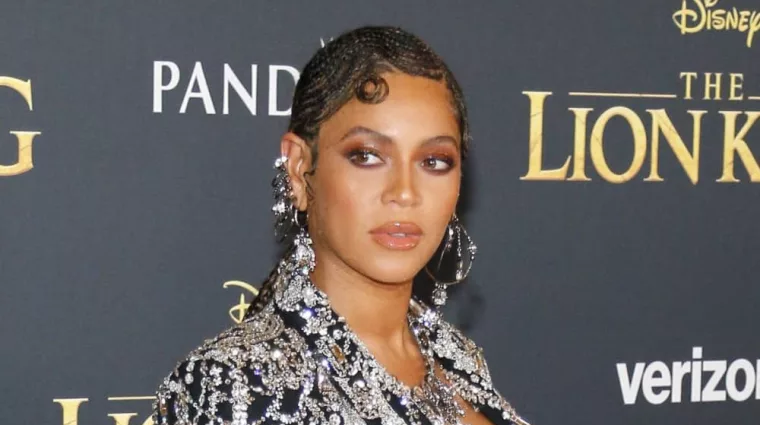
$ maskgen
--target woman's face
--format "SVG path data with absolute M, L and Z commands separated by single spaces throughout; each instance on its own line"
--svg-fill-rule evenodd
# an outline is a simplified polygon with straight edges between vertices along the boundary
M 460 187 L 461 166 L 460 159 L 460 132 L 448 90 L 443 82 L 399 73 L 385 73 L 384 77 L 389 87 L 388 96 L 379 104 L 367 104 L 353 99 L 322 125 L 319 134 L 316 172 L 309 179 L 313 196 L 308 201 L 309 224 L 318 262 L 335 260 L 375 281 L 385 283 L 400 283 L 409 281 L 423 268 L 441 242 L 447 224 L 455 210 Z

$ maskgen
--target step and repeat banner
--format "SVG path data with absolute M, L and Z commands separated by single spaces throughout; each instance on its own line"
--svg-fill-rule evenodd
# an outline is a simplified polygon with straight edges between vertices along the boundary
M 44 425 L 150 425 L 151 395 L 160 381 L 189 350 L 240 319 L 255 290 L 276 259 L 270 192 L 273 162 L 290 114 L 290 98 L 301 68 L 316 50 L 343 31 L 367 24 L 396 24 L 419 35 L 444 57 L 463 86 L 471 115 L 473 142 L 466 173 L 461 216 L 480 252 L 469 280 L 456 288 L 445 314 L 483 347 L 499 389 L 533 425 L 642 424 L 659 425 L 758 424 L 760 413 L 760 6 L 756 0 L 526 1 L 144 1 L 4 2 L 0 18 L 0 421 Z

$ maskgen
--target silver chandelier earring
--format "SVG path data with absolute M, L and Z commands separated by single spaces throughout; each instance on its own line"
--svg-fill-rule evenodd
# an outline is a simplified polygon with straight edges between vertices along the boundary
M 299 221 L 299 212 L 293 201 L 294 195 L 290 179 L 287 169 L 288 156 L 281 156 L 275 160 L 274 167 L 277 172 L 272 181 L 273 193 L 275 202 L 272 208 L 275 218 L 275 234 L 281 242 L 290 235 L 295 227 L 301 227 Z
M 295 272 L 305 277 L 315 268 L 315 257 L 306 223 L 305 214 L 299 211 L 294 202 L 294 194 L 287 168 L 288 156 L 282 156 L 276 159 L 274 167 L 277 171 L 272 183 L 275 202 L 272 210 L 276 218 L 275 227 L 275 233 L 281 242 L 290 236 L 296 229 L 292 248 L 286 255 L 284 267 L 289 272 Z
M 246 318 L 260 311 L 273 300 L 279 302 L 287 291 L 298 291 L 292 284 L 294 275 L 306 276 L 315 268 L 315 257 L 306 226 L 306 220 L 299 217 L 300 213 L 294 203 L 294 195 L 287 167 L 288 157 L 280 156 L 274 163 L 276 174 L 272 181 L 273 193 L 275 201 L 272 210 L 275 216 L 275 234 L 279 242 L 293 237 L 292 241 L 284 255 L 263 284 L 246 314 Z M 299 281 L 296 286 L 302 287 Z
M 454 214 L 447 226 L 439 255 L 433 257 L 437 262 L 436 269 L 440 274 L 444 261 L 444 257 L 448 253 L 453 253 L 455 257 L 453 266 L 454 278 L 446 278 L 433 273 L 427 265 L 424 269 L 434 282 L 435 287 L 432 293 L 432 300 L 435 306 L 440 307 L 446 303 L 447 298 L 447 294 L 446 290 L 448 286 L 456 284 L 464 280 L 471 270 L 477 251 L 477 247 L 466 231 L 456 215 Z

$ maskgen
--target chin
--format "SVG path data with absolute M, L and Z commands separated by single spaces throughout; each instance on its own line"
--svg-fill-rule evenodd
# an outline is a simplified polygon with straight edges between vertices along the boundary
M 376 257 L 363 259 L 371 262 L 363 264 L 361 268 L 366 276 L 376 281 L 389 284 L 401 284 L 409 282 L 417 275 L 424 265 L 417 261 L 410 255 L 406 258 L 401 257 L 381 259 Z

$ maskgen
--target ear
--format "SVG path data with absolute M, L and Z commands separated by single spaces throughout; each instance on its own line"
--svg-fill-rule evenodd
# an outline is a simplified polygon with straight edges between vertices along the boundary
M 308 203 L 307 191 L 307 185 L 305 173 L 312 168 L 311 150 L 305 140 L 291 132 L 287 132 L 282 136 L 281 143 L 281 155 L 288 157 L 286 165 L 295 199 L 292 201 L 299 211 L 305 211 Z

